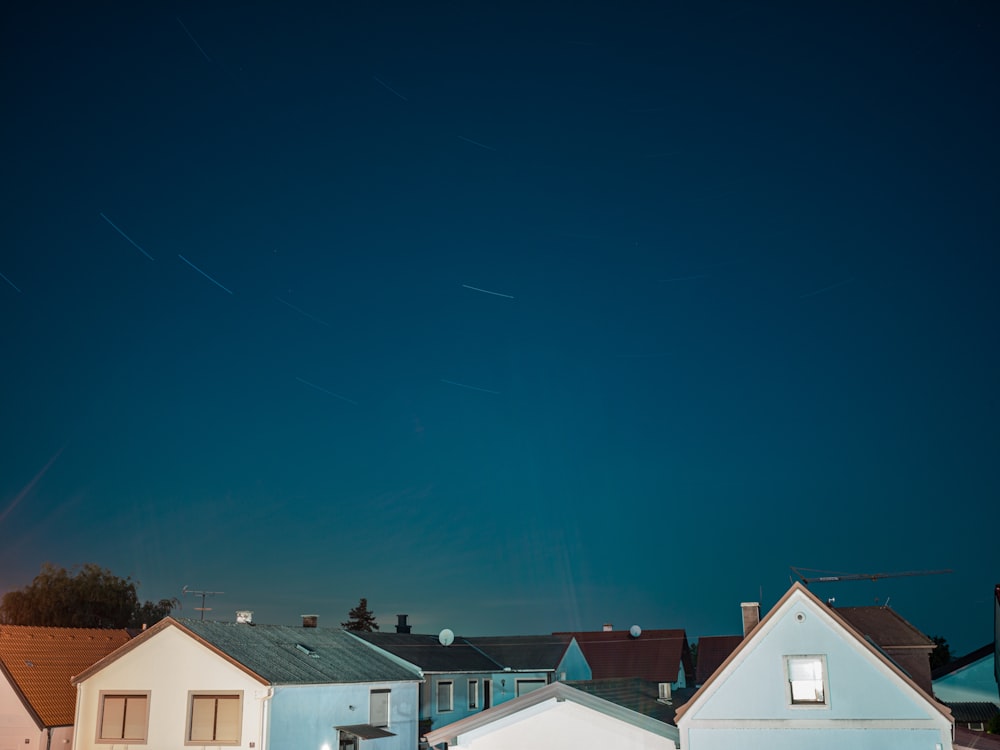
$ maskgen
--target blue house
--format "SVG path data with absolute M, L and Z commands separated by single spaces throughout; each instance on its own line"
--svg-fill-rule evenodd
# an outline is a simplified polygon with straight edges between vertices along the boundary
M 423 730 L 452 723 L 557 681 L 590 679 L 592 671 L 573 637 L 551 635 L 487 637 L 454 637 L 443 640 L 439 635 L 373 632 L 352 634 L 379 653 L 420 674 L 424 681 L 421 687 L 419 713 Z
M 794 749 L 825 750 L 875 750 L 885 748 L 900 750 L 952 750 L 953 723 L 949 710 L 931 697 L 893 661 L 855 629 L 835 610 L 819 600 L 800 583 L 796 583 L 677 714 L 681 750 L 790 750 Z
M 319 628 L 304 617 L 304 628 L 176 619 L 167 617 L 72 679 L 77 691 L 78 732 L 74 740 L 76 750 L 139 745 L 162 748 L 221 746 L 258 750 L 308 748 L 315 750 L 414 750 L 418 742 L 417 712 L 419 676 L 412 670 L 371 650 L 342 629 Z

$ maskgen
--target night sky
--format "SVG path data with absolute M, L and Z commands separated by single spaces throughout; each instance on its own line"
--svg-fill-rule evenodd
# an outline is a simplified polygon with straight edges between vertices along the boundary
M 1000 237 L 1000 5 L 984 2 L 686 3 L 25 3 L 5 7 L 0 24 L 4 198 L 0 205 L 0 592 L 28 584 L 46 560 L 69 567 L 91 561 L 140 581 L 141 598 L 181 597 L 185 617 L 201 602 L 181 589 L 213 590 L 211 618 L 250 608 L 258 622 L 294 624 L 304 612 L 337 626 L 364 596 L 385 630 L 404 612 L 416 631 L 484 635 L 632 626 L 686 629 L 689 637 L 739 632 L 741 600 L 771 606 L 789 587 L 792 566 L 857 574 L 952 568 L 953 574 L 812 587 L 843 605 L 885 603 L 962 654 L 992 640 L 992 586 L 998 582 Z

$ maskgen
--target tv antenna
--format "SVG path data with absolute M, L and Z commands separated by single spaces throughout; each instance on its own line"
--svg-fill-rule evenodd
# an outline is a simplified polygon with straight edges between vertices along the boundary
M 205 603 L 208 596 L 221 595 L 225 592 L 217 591 L 199 591 L 191 590 L 185 585 L 182 590 L 182 594 L 192 594 L 197 596 L 201 596 L 201 606 L 193 608 L 201 613 L 200 619 L 204 620 L 205 611 L 211 611 L 212 607 L 207 607 Z
M 860 574 L 845 574 L 813 569 L 798 568 L 791 565 L 791 569 L 807 588 L 812 583 L 824 583 L 861 580 L 869 580 L 874 581 L 885 578 L 932 575 L 949 574 L 954 572 L 950 569 L 915 571 L 909 571 L 890 573 Z M 824 575 L 812 576 L 807 576 L 803 573 L 819 573 Z

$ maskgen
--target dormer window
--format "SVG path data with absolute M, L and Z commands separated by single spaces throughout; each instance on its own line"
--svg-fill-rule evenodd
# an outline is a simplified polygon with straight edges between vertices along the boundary
M 789 688 L 790 704 L 797 706 L 826 706 L 827 700 L 826 658 L 821 655 L 785 656 L 787 677 Z

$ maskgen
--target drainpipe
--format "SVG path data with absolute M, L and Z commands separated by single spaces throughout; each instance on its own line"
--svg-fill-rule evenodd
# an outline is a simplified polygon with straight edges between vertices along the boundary
M 76 683 L 76 700 L 73 731 L 72 734 L 72 748 L 75 750 L 77 743 L 76 739 L 78 730 L 81 726 L 81 709 L 84 696 L 84 687 L 83 683 Z
M 268 744 L 267 739 L 269 712 L 269 705 L 274 693 L 273 686 L 268 686 L 266 693 L 260 699 L 261 703 L 260 712 L 259 750 L 266 750 Z
M 46 727 L 46 741 L 45 746 L 46 750 L 50 750 L 51 747 L 52 729 L 51 727 Z

